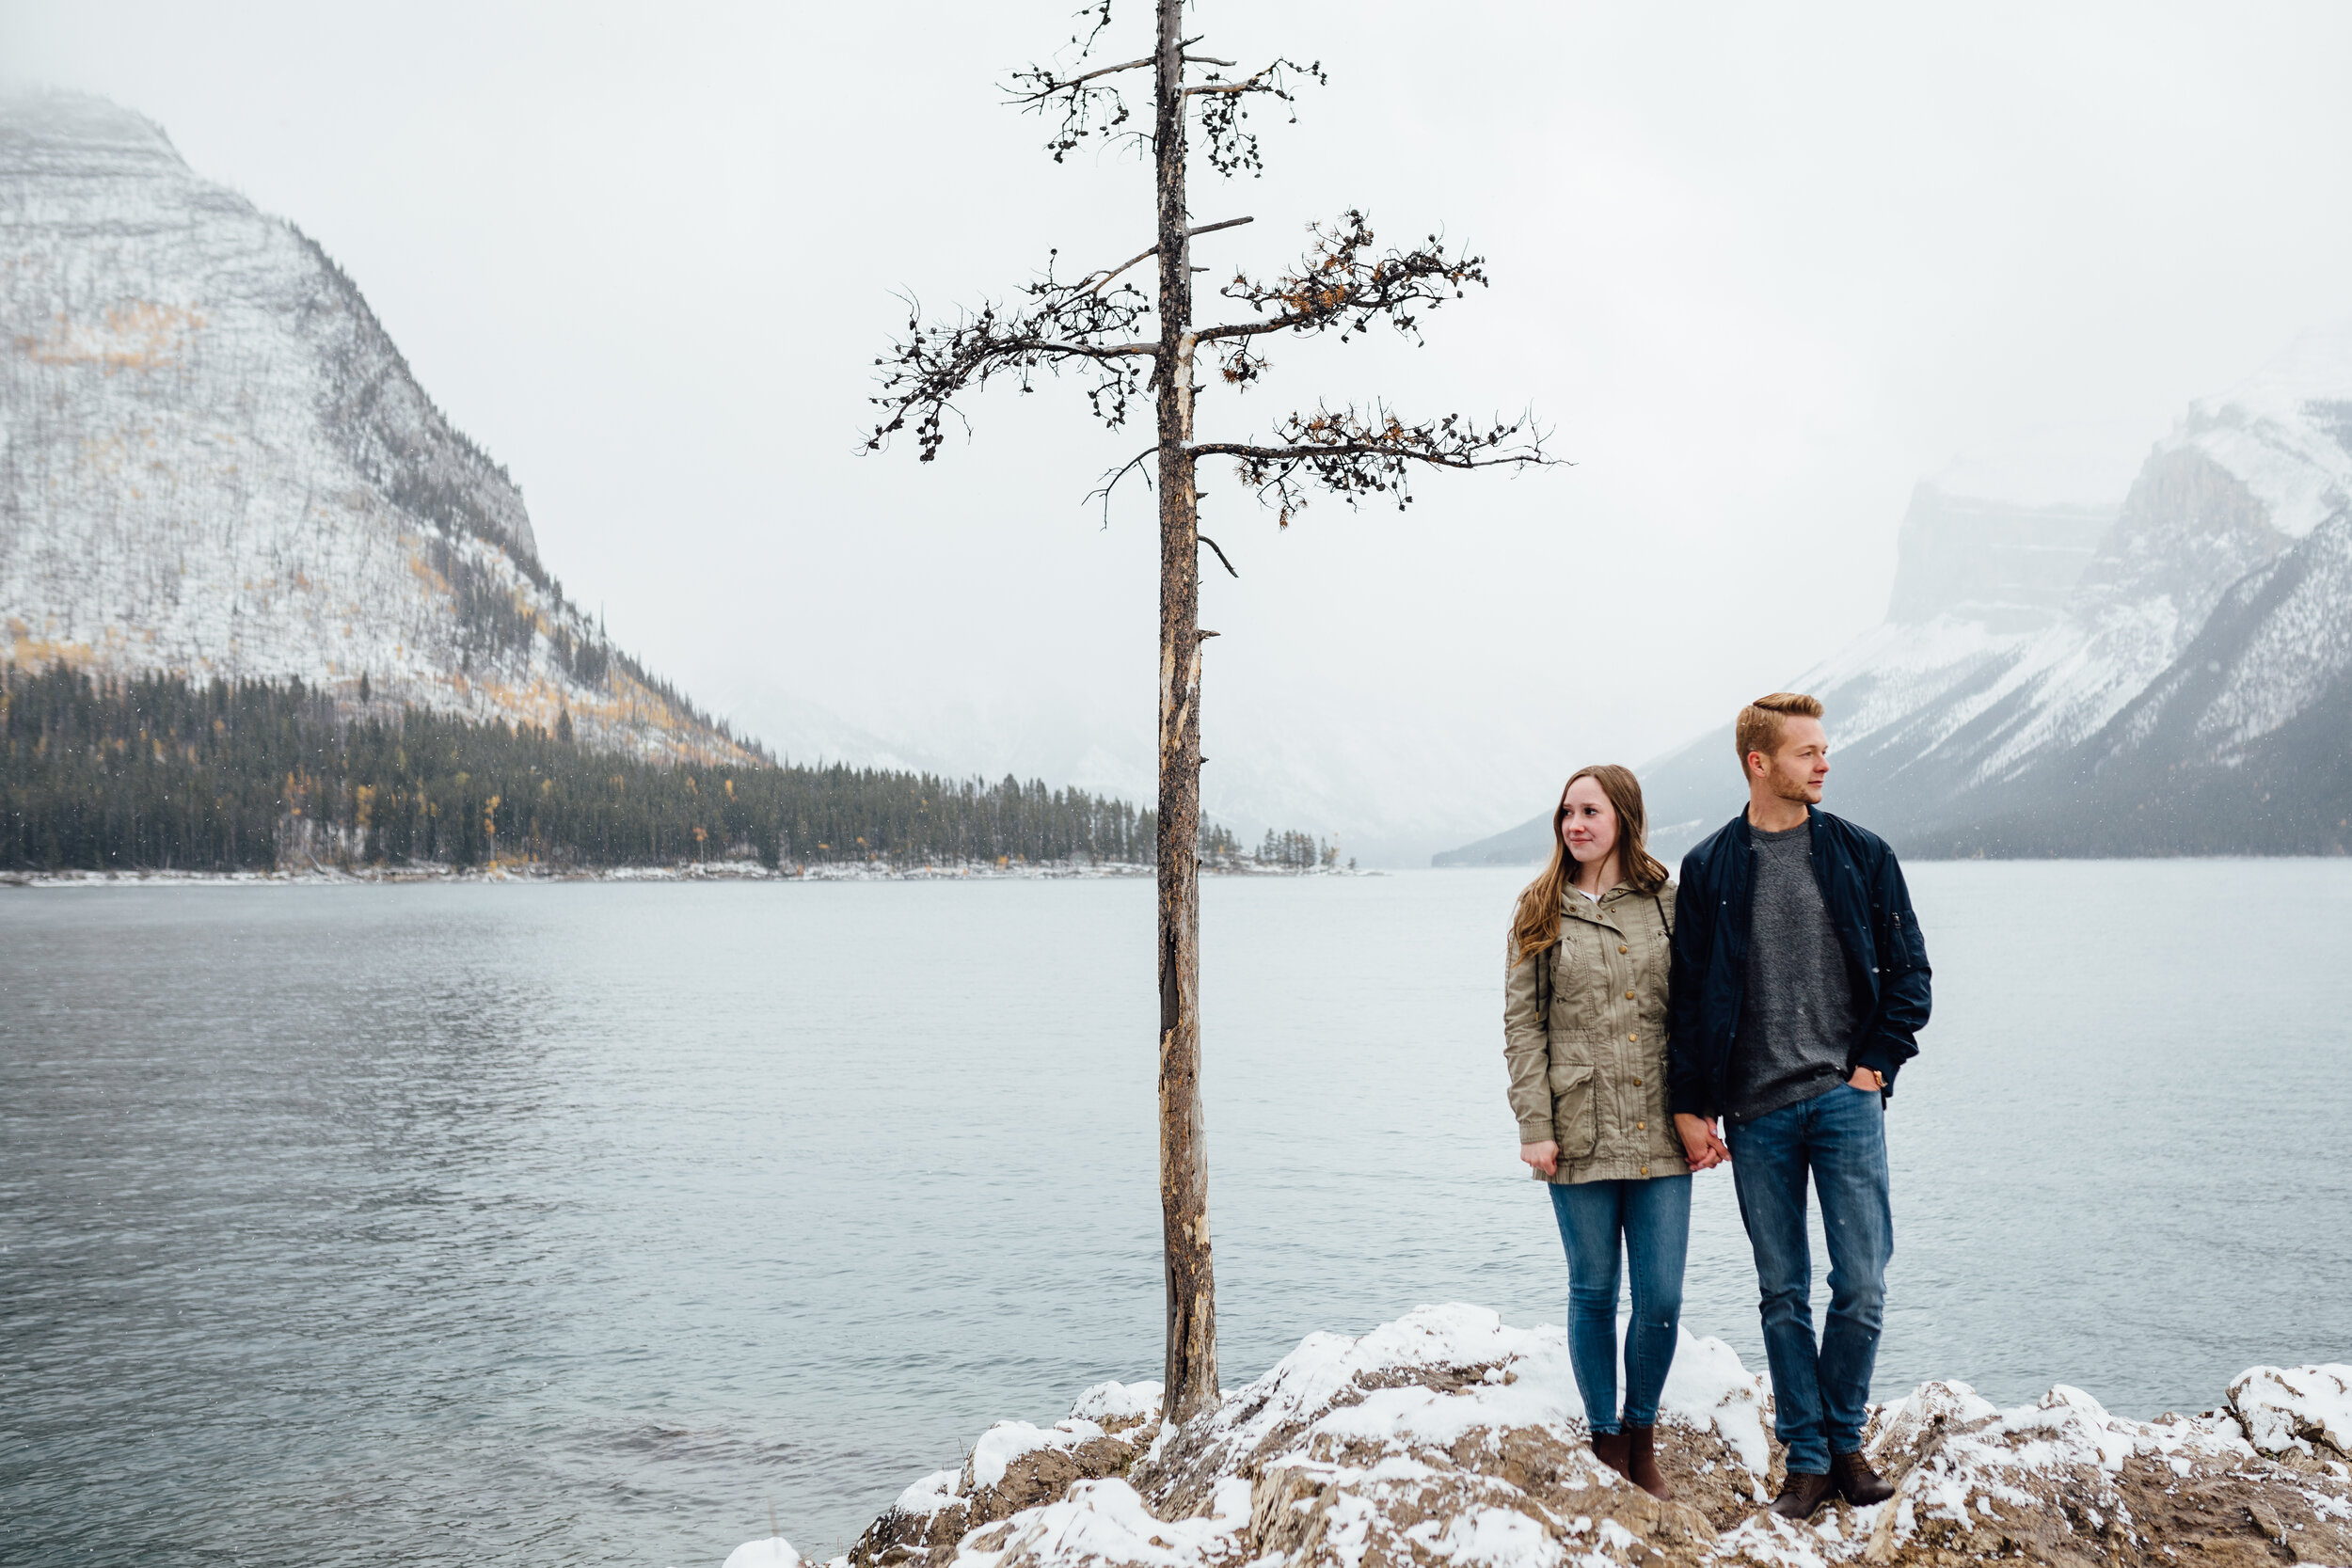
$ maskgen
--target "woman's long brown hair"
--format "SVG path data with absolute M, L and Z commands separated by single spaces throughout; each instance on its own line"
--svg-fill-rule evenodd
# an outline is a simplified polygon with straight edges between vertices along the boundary
M 1646 817 L 1637 775 L 1619 764 L 1588 765 L 1573 773 L 1564 785 L 1552 817 L 1552 852 L 1544 872 L 1521 893 L 1511 930 L 1516 964 L 1553 947 L 1560 939 L 1562 902 L 1572 877 L 1572 861 L 1560 832 L 1566 789 L 1584 777 L 1595 778 L 1614 810 L 1619 823 L 1615 849 L 1623 880 L 1640 894 L 1655 894 L 1668 881 L 1667 868 L 1646 851 Z

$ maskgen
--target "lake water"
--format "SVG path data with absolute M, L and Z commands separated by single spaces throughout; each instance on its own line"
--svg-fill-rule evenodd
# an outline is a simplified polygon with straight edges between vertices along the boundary
M 212 887 L 12 892 L 0 908 L 0 1561 L 714 1565 L 774 1517 L 803 1550 L 835 1551 L 917 1473 L 951 1465 L 993 1418 L 1052 1419 L 1090 1382 L 1159 1375 L 1151 887 L 1147 882 Z M 1949 1375 L 2011 1403 L 2065 1380 L 2131 1415 L 2211 1406 L 2248 1364 L 2352 1359 L 2352 863 L 1923 863 L 1912 878 L 1936 971 L 1936 1018 L 1890 1112 L 1898 1233 L 1879 1394 Z M 1428 1301 L 1470 1299 L 1527 1323 L 1564 1312 L 1565 1275 L 1543 1195 L 1519 1176 L 1500 1058 L 1500 934 L 1520 872 L 1460 871 L 1357 879 L 1211 881 L 1204 894 L 1206 1091 L 1224 1373 L 1236 1386 L 1317 1327 L 1355 1332 Z M 1753 1279 L 1726 1174 L 1700 1179 L 1684 1322 L 1760 1365 Z

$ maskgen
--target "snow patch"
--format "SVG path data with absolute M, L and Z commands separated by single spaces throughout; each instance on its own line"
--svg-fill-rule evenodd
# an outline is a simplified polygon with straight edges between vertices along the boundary
M 746 1542 L 736 1548 L 725 1560 L 723 1568 L 800 1568 L 803 1560 L 789 1543 L 780 1536 Z
M 2352 498 L 2352 453 L 2342 432 L 2351 424 L 2344 408 L 2352 402 L 2352 321 L 2306 331 L 2249 377 L 2222 394 L 2192 404 L 2187 420 L 2168 444 L 2192 446 L 2242 481 L 2267 508 L 2270 525 L 2291 539 L 2302 539 Z
M 1113 1381 L 1095 1385 L 1078 1397 L 1070 1413 L 1073 1418 L 1091 1421 L 1105 1428 L 1157 1418 L 1163 1399 L 1163 1385 L 1156 1381 L 1140 1381 L 1129 1384 Z
M 901 1513 L 911 1515 L 928 1516 L 952 1505 L 960 1495 L 961 1471 L 949 1469 L 931 1473 L 912 1484 L 898 1496 L 893 1507 Z
M 1043 1449 L 1069 1449 L 1088 1440 L 1104 1435 L 1104 1429 L 1090 1420 L 1066 1419 L 1048 1431 L 1019 1420 L 1001 1421 L 991 1427 L 974 1447 L 969 1466 L 975 1487 L 984 1489 L 998 1486 L 1011 1464 L 1025 1454 Z
M 2338 1363 L 2282 1369 L 2261 1365 L 2243 1373 L 2229 1386 L 2229 1402 L 2254 1449 L 2269 1455 L 2288 1451 L 2313 1454 L 2315 1444 L 2323 1445 L 2339 1456 L 2352 1456 L 2352 1364 Z
M 1236 1555 L 1237 1532 L 1248 1516 L 1248 1482 L 1237 1481 L 1218 1488 L 1208 1514 L 1167 1522 L 1155 1517 L 1131 1484 L 1120 1479 L 1079 1482 L 1060 1500 L 1025 1511 L 964 1540 L 952 1561 L 960 1568 L 994 1568 L 1016 1560 L 1034 1568 L 1075 1568 L 1079 1564 L 1119 1564 L 1145 1568 L 1182 1568 Z

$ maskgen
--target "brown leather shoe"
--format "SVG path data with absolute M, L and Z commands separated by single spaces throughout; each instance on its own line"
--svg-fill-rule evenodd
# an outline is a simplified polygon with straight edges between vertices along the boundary
M 1590 1443 L 1595 1454 L 1612 1469 L 1629 1480 L 1632 1479 L 1629 1470 L 1629 1456 L 1631 1440 L 1629 1433 L 1622 1429 L 1614 1433 L 1595 1433 L 1591 1434 Z
M 1787 1473 L 1782 1490 L 1770 1508 L 1770 1512 L 1784 1517 L 1801 1521 L 1809 1519 L 1836 1490 L 1829 1475 L 1790 1471 Z
M 1654 1426 L 1629 1426 L 1625 1429 L 1629 1440 L 1628 1476 L 1637 1485 L 1660 1500 L 1671 1500 L 1675 1494 L 1656 1462 L 1654 1443 L 1655 1430 Z
M 1883 1502 L 1894 1495 L 1896 1488 L 1877 1474 L 1860 1451 L 1848 1454 L 1833 1454 L 1831 1478 L 1836 1489 L 1851 1505 L 1863 1506 Z

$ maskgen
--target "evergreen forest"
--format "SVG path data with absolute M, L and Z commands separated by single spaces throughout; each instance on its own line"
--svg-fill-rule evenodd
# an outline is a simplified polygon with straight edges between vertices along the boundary
M 898 864 L 1152 863 L 1155 815 L 1116 799 L 1008 777 L 997 783 L 841 766 L 670 766 L 596 751 L 574 740 L 567 715 L 554 728 L 476 721 L 413 707 L 355 713 L 300 681 L 192 684 L 181 676 L 102 679 L 60 666 L 38 670 L 0 669 L 0 870 L 273 870 L 315 865 L 370 866 L 532 864 L 585 869 L 753 858 L 771 868 L 878 861 Z M 1272 834 L 1257 857 L 1246 857 L 1226 829 L 1209 829 L 1200 847 L 1210 866 L 1330 864 L 1332 853 L 1302 833 Z

